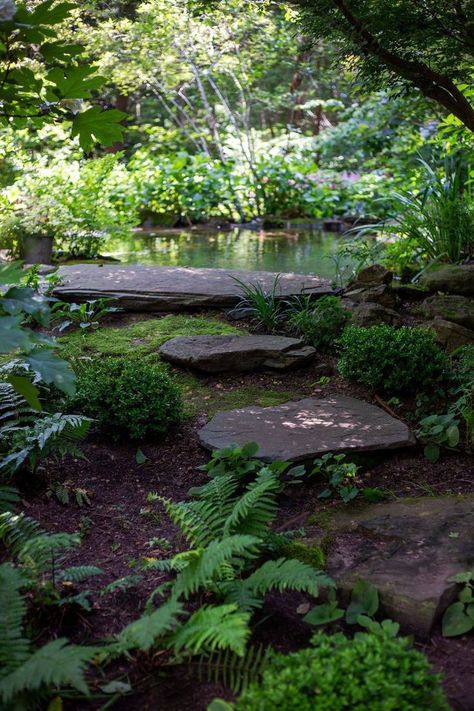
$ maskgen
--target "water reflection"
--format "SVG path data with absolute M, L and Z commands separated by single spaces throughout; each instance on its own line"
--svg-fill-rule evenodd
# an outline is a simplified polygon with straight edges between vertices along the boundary
M 343 238 L 337 234 L 314 231 L 260 231 L 235 229 L 230 231 L 178 230 L 137 230 L 130 237 L 108 239 L 102 252 L 105 256 L 111 256 L 126 264 L 137 263 L 148 265 L 226 268 L 249 270 L 258 270 L 315 274 L 330 279 L 335 276 L 335 263 L 330 257 L 335 255 L 337 246 Z

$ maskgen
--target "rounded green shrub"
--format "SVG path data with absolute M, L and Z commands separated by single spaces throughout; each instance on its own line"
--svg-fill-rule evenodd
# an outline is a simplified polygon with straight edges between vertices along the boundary
M 77 373 L 77 390 L 73 403 L 73 407 L 97 421 L 101 430 L 116 439 L 123 435 L 135 440 L 165 432 L 170 424 L 179 420 L 182 415 L 182 403 L 180 389 L 162 365 L 134 359 L 107 357 L 82 364 Z
M 387 392 L 400 392 L 410 390 L 417 392 L 441 380 L 447 370 L 447 356 L 435 343 L 433 333 L 427 329 L 406 327 L 396 329 L 388 325 L 379 325 L 370 327 L 349 326 L 339 340 L 341 354 L 337 368 L 344 378 L 363 384 L 375 390 L 383 390 Z
M 319 299 L 314 303 L 304 299 L 294 305 L 289 320 L 290 329 L 294 331 L 308 343 L 318 349 L 327 350 L 331 348 L 346 326 L 350 318 L 350 312 L 342 306 L 341 299 L 335 296 L 326 296 Z
M 236 703 L 236 711 L 345 711 L 423 711 L 450 711 L 440 686 L 440 676 L 432 673 L 427 659 L 424 655 L 408 646 L 406 640 L 378 636 L 366 633 L 358 633 L 352 641 L 340 634 L 330 636 L 320 632 L 312 638 L 312 647 L 287 655 L 275 654 L 263 675 L 261 684 L 251 684 Z

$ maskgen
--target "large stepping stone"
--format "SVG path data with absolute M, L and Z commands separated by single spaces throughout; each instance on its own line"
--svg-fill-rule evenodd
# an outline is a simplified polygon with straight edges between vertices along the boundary
M 454 574 L 472 569 L 474 562 L 474 495 L 460 496 L 430 497 L 365 506 L 359 511 L 352 509 L 334 516 L 329 522 L 331 544 L 327 559 L 327 570 L 343 590 L 349 591 L 356 580 L 363 579 L 378 587 L 381 606 L 385 614 L 400 623 L 404 631 L 427 635 L 456 595 L 457 586 L 448 580 Z
M 169 340 L 161 347 L 159 352 L 163 359 L 178 365 L 192 368 L 209 373 L 216 373 L 228 371 L 252 371 L 261 367 L 285 370 L 303 365 L 313 358 L 316 352 L 313 347 L 304 345 L 301 340 L 279 336 L 261 335 L 242 336 L 234 335 L 204 335 L 188 337 L 177 337 Z
M 228 411 L 220 411 L 198 432 L 201 445 L 210 450 L 222 448 L 234 443 L 241 445 L 253 441 L 259 445 L 259 458 L 265 461 L 305 461 L 328 452 L 383 450 L 409 446 L 416 441 L 407 426 L 376 406 L 350 397 L 335 395 L 325 399 L 307 398 L 273 407 L 265 408 L 254 406 Z
M 234 306 L 243 295 L 234 277 L 247 284 L 259 283 L 267 290 L 271 289 L 277 274 L 270 272 L 252 272 L 218 269 L 170 267 L 135 265 L 110 265 L 80 264 L 72 266 L 62 266 L 58 271 L 64 282 L 54 290 L 54 296 L 65 301 L 81 301 L 104 297 L 114 298 L 126 311 L 169 311 L 193 308 L 226 308 Z M 279 282 L 278 291 L 283 298 L 303 292 L 322 295 L 333 293 L 330 282 L 316 276 L 293 274 L 282 274 Z

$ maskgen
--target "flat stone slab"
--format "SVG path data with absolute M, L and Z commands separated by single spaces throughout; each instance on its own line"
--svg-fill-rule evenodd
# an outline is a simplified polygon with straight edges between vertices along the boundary
M 309 398 L 265 408 L 254 406 L 228 411 L 220 411 L 199 431 L 199 438 L 202 445 L 209 450 L 218 449 L 234 443 L 241 445 L 253 441 L 259 445 L 259 457 L 264 461 L 306 461 L 327 452 L 386 450 L 409 446 L 415 443 L 414 437 L 407 426 L 376 406 L 350 397 L 337 395 L 323 399 Z
M 141 265 L 109 265 L 82 264 L 60 267 L 59 274 L 64 282 L 54 290 L 54 296 L 65 301 L 81 301 L 104 297 L 113 298 L 126 311 L 170 311 L 191 308 L 228 308 L 236 305 L 243 294 L 234 277 L 247 284 L 259 283 L 266 289 L 271 289 L 277 274 L 272 272 L 195 268 L 147 266 Z M 277 292 L 283 297 L 296 295 L 302 292 L 323 295 L 333 293 L 329 281 L 315 276 L 288 273 L 281 275 Z
M 327 560 L 327 570 L 343 590 L 349 591 L 357 579 L 367 580 L 378 588 L 381 605 L 385 614 L 400 623 L 404 631 L 427 635 L 456 595 L 457 586 L 448 580 L 454 574 L 472 569 L 474 561 L 474 495 L 411 499 L 372 505 L 334 515 L 329 524 L 332 541 Z
M 287 370 L 305 364 L 314 357 L 316 351 L 313 347 L 305 345 L 301 340 L 279 336 L 261 335 L 240 336 L 236 335 L 203 335 L 190 337 L 177 337 L 169 340 L 161 347 L 159 352 L 163 359 L 178 365 L 192 368 L 209 373 L 216 373 L 228 371 L 248 372 L 263 367 L 281 370 Z

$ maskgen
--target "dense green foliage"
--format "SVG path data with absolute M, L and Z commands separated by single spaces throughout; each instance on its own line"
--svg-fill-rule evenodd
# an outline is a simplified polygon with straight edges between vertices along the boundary
M 341 634 L 330 636 L 320 633 L 313 637 L 311 647 L 288 655 L 275 655 L 265 671 L 261 685 L 252 684 L 236 703 L 236 711 L 273 711 L 278 708 L 282 711 L 292 711 L 296 708 L 301 711 L 338 710 L 362 711 L 368 708 L 374 711 L 417 711 L 430 708 L 434 711 L 447 711 L 449 707 L 441 690 L 439 677 L 431 672 L 426 658 L 416 650 L 410 649 L 406 640 L 386 638 L 360 632 L 351 641 Z
M 77 370 L 77 392 L 70 406 L 96 420 L 102 431 L 116 440 L 125 434 L 132 439 L 141 439 L 165 432 L 171 423 L 178 421 L 182 415 L 181 395 L 180 390 L 163 366 L 140 361 L 136 359 L 121 359 L 109 357 L 83 363 Z
M 288 321 L 289 328 L 302 337 L 308 343 L 318 349 L 325 350 L 331 349 L 334 345 L 336 340 L 341 334 L 350 319 L 350 313 L 342 306 L 340 298 L 333 296 L 325 296 L 315 302 L 303 297 L 293 301 L 290 305 L 290 315 Z
M 361 383 L 375 390 L 397 393 L 405 391 L 420 392 L 441 380 L 446 371 L 447 359 L 442 350 L 435 344 L 433 335 L 429 330 L 404 326 L 398 329 L 385 325 L 367 327 L 349 326 L 340 338 L 341 355 L 338 364 L 339 371 L 346 379 Z

